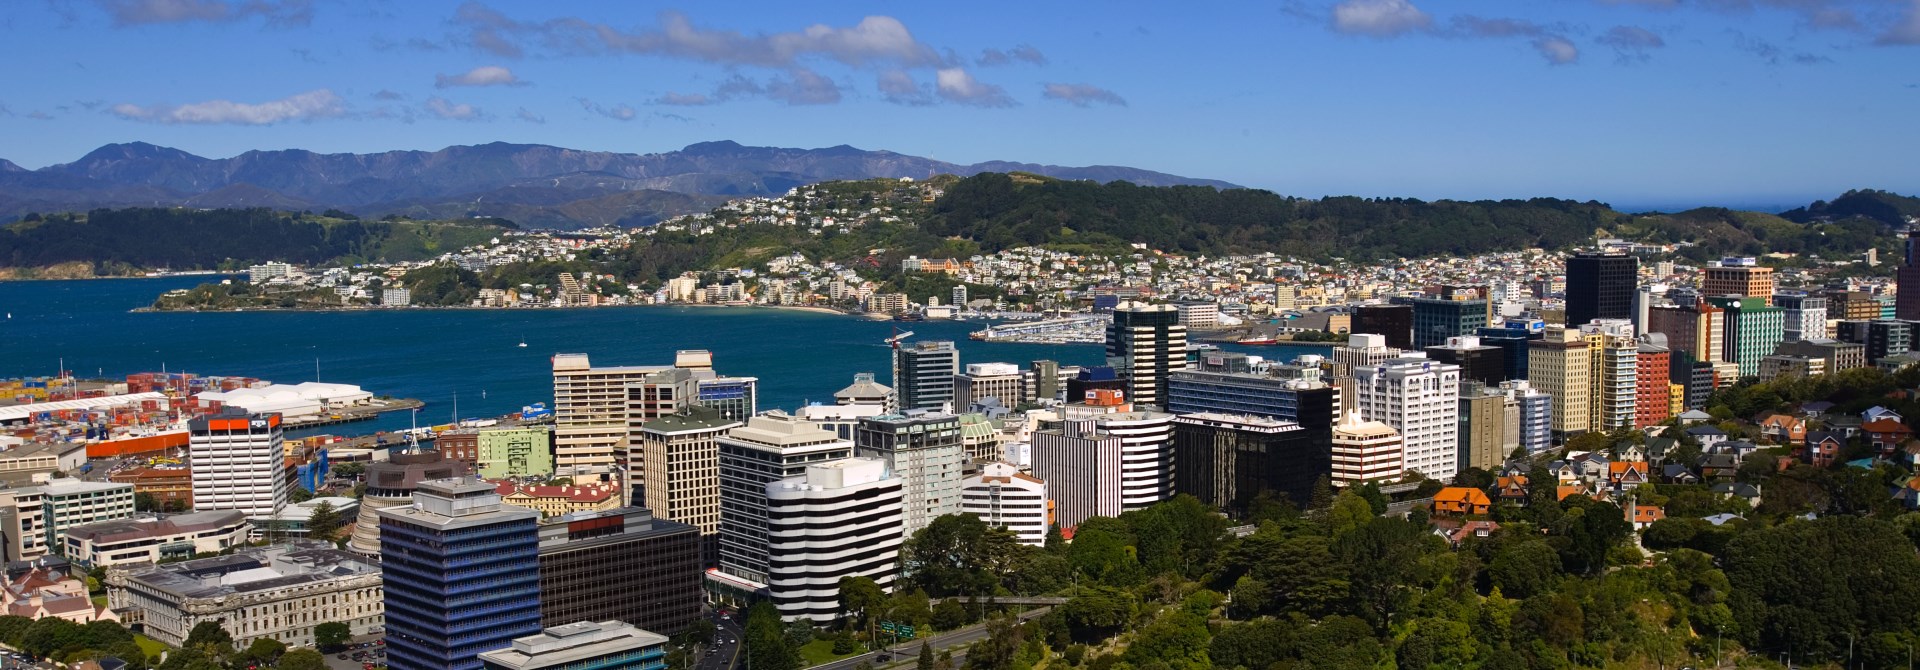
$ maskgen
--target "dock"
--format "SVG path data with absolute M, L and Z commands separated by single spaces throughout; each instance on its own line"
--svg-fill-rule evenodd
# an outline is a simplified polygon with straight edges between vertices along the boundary
M 387 401 L 376 400 L 371 405 L 351 407 L 328 412 L 311 418 L 285 421 L 282 427 L 286 430 L 294 430 L 370 420 L 383 413 L 414 410 L 425 406 L 425 402 L 415 399 L 396 399 Z

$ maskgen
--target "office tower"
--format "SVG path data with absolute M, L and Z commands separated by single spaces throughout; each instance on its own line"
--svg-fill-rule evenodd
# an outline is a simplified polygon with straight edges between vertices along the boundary
M 629 450 L 629 386 L 638 387 L 650 376 L 666 369 L 660 366 L 592 367 L 586 354 L 559 354 L 552 358 L 555 399 L 554 457 L 556 474 L 576 477 L 609 473 L 617 462 L 616 455 Z
M 1335 375 L 1350 376 L 1352 371 L 1360 368 L 1376 366 L 1385 361 L 1399 356 L 1403 353 L 1402 349 L 1387 345 L 1387 336 L 1376 334 L 1361 334 L 1357 333 L 1349 336 L 1346 346 L 1332 348 L 1332 358 L 1335 363 Z
M 1671 261 L 1659 261 L 1654 264 L 1654 280 L 1664 279 L 1675 274 L 1675 264 Z
M 1559 325 L 1547 327 L 1542 339 L 1529 343 L 1529 384 L 1552 397 L 1552 430 L 1558 433 L 1569 434 L 1588 431 L 1590 425 L 1592 392 L 1590 387 L 1591 371 L 1591 356 L 1587 342 L 1578 329 Z
M 423 482 L 416 487 L 412 506 L 379 510 L 387 650 L 392 670 L 478 670 L 480 652 L 508 647 L 514 638 L 532 634 L 540 629 L 541 609 L 538 563 L 538 512 L 505 505 L 492 484 L 464 478 Z
M 1518 445 L 1526 449 L 1529 454 L 1537 453 L 1551 448 L 1552 442 L 1554 400 L 1551 395 L 1533 388 L 1528 380 L 1510 380 L 1499 385 L 1498 390 L 1508 398 L 1518 416 L 1516 421 Z
M 1702 294 L 1707 298 L 1733 297 L 1746 298 L 1759 298 L 1761 307 L 1770 305 L 1774 292 L 1773 268 L 1748 265 L 1729 265 L 1723 260 L 1722 265 L 1703 267 Z
M 1481 328 L 1474 332 L 1482 345 L 1500 348 L 1502 367 L 1501 374 L 1503 380 L 1526 379 L 1528 374 L 1528 342 L 1540 338 L 1542 333 L 1522 328 L 1515 328 L 1502 326 Z
M 1698 302 L 1690 305 L 1654 307 L 1651 311 L 1647 334 L 1663 334 L 1676 367 L 1688 367 L 1697 362 L 1711 362 L 1725 360 L 1724 344 L 1727 312 L 1707 302 Z
M 538 567 L 541 625 L 551 626 L 584 621 L 626 620 L 664 634 L 679 634 L 699 618 L 702 599 L 702 540 L 698 529 L 687 524 L 656 518 L 645 508 L 625 507 L 599 512 L 583 512 L 549 519 L 538 525 Z
M 47 555 L 49 551 L 45 506 L 45 492 L 39 487 L 0 488 L 0 541 L 4 542 L 4 559 L 9 562 L 28 561 Z
M 67 547 L 66 530 L 77 526 L 131 518 L 136 514 L 134 487 L 130 484 L 87 481 L 74 478 L 55 477 L 38 486 L 13 489 L 14 519 L 5 530 L 8 534 L 40 531 L 41 535 L 32 542 L 22 538 L 18 543 L 24 549 L 31 546 L 42 552 L 64 553 Z
M 1774 305 L 1784 310 L 1783 342 L 1793 342 L 1805 339 L 1827 338 L 1826 326 L 1827 318 L 1827 298 L 1820 296 L 1814 296 L 1799 292 L 1793 293 L 1779 293 L 1774 296 Z
M 1122 444 L 1119 436 L 1100 430 L 1089 415 L 1078 419 L 1064 420 L 1033 432 L 1031 456 L 1033 473 L 1046 482 L 1055 504 L 1055 520 L 1064 529 L 1069 529 L 1094 516 L 1118 517 L 1123 511 L 1119 494 L 1123 467 Z
M 963 284 L 957 284 L 950 289 L 950 304 L 958 308 L 965 309 L 968 305 L 969 299 L 967 286 Z
M 1303 372 L 1301 378 L 1291 379 L 1249 372 L 1246 354 L 1224 352 L 1204 359 L 1198 368 L 1172 373 L 1169 379 L 1166 409 L 1175 414 L 1207 412 L 1268 417 L 1307 426 L 1331 426 L 1340 405 L 1339 390 L 1321 379 L 1320 369 L 1297 368 Z
M 1506 379 L 1505 351 L 1500 348 L 1483 344 L 1479 337 L 1469 335 L 1448 338 L 1445 344 L 1424 348 L 1429 359 L 1460 366 L 1463 380 L 1475 381 L 1487 385 L 1496 385 Z
M 476 432 L 477 469 L 482 478 L 492 479 L 522 478 L 553 475 L 552 430 L 544 426 L 523 426 L 511 428 L 487 428 Z
M 1621 253 L 1583 252 L 1566 259 L 1566 323 L 1572 325 L 1584 324 L 1596 319 L 1629 319 L 1634 316 L 1633 305 L 1638 279 L 1639 262 L 1636 257 Z
M 723 418 L 733 421 L 743 421 L 757 413 L 757 377 L 741 377 L 705 376 L 696 372 L 697 384 L 696 404 L 717 410 Z
M 1460 469 L 1477 468 L 1487 471 L 1496 471 L 1512 449 L 1505 448 L 1508 426 L 1507 397 L 1496 389 L 1489 392 L 1488 386 L 1475 382 L 1469 381 L 1462 384 L 1458 404 L 1458 461 Z
M 919 410 L 907 410 L 901 414 L 883 415 L 863 419 L 856 429 L 855 452 L 856 457 L 877 459 L 885 464 L 892 477 L 899 479 L 903 490 L 901 531 L 909 537 L 939 517 L 957 512 L 959 508 L 959 489 L 966 461 L 958 416 Z
M 1845 370 L 1868 366 L 1865 344 L 1839 341 L 1827 338 L 1783 342 L 1776 350 L 1777 354 L 1824 359 L 1823 370 L 1829 374 Z
M 1127 397 L 1134 403 L 1144 405 L 1159 405 L 1165 403 L 1168 374 L 1187 367 L 1187 334 L 1185 326 L 1180 325 L 1178 308 L 1173 305 L 1150 305 L 1134 302 L 1120 304 L 1114 311 L 1114 320 L 1107 333 L 1107 360 L 1127 382 Z
M 1244 516 L 1256 496 L 1265 491 L 1282 494 L 1299 504 L 1310 500 L 1315 482 L 1331 473 L 1330 426 L 1311 431 L 1297 424 L 1264 417 L 1207 413 L 1180 415 L 1174 418 L 1174 440 L 1173 493 L 1191 495 L 1234 516 Z
M 781 480 L 767 485 L 769 532 L 769 598 L 785 620 L 829 621 L 840 614 L 838 584 L 844 577 L 868 576 L 884 590 L 890 590 L 897 574 L 899 549 L 906 534 L 902 512 L 906 487 L 898 476 L 890 476 L 887 462 L 878 459 L 854 458 L 809 465 L 804 476 Z
M 1759 381 L 1766 382 L 1782 378 L 1803 378 L 1826 373 L 1825 360 L 1821 358 L 1777 354 L 1764 357 L 1760 363 Z
M 1363 304 L 1355 308 L 1352 320 L 1352 333 L 1356 335 L 1363 334 L 1381 335 L 1385 340 L 1378 345 L 1401 350 L 1414 349 L 1412 333 L 1414 325 L 1413 306 L 1404 304 Z
M 549 627 L 537 634 L 514 639 L 509 647 L 483 653 L 479 657 L 485 670 L 653 670 L 666 667 L 668 637 L 616 620 L 598 622 L 584 621 Z
M 768 556 L 767 485 L 783 479 L 803 476 L 808 465 L 853 457 L 853 442 L 810 421 L 780 413 L 771 413 L 753 418 L 717 439 L 719 450 L 720 514 L 719 571 L 732 578 L 721 582 L 724 587 L 742 590 L 740 602 L 766 586 Z
M 1003 454 L 1001 429 L 994 420 L 981 413 L 967 413 L 959 416 L 961 438 L 963 453 L 968 462 L 975 465 L 999 460 Z
M 1091 397 L 1098 391 L 1113 391 L 1125 396 L 1130 386 L 1113 367 L 1095 366 L 1080 369 L 1065 384 L 1066 394 L 1064 399 L 1068 402 L 1078 402 Z
M 1036 360 L 1031 362 L 1028 369 L 1023 375 L 1024 391 L 1025 397 L 1036 402 L 1057 400 L 1065 385 L 1061 367 L 1056 361 L 1046 360 Z
M 1297 293 L 1295 287 L 1287 285 L 1276 285 L 1273 290 L 1272 305 L 1275 310 L 1291 310 L 1297 307 Z
M 189 422 L 189 462 L 192 473 L 194 506 L 196 511 L 237 510 L 252 515 L 270 515 L 288 502 L 293 484 L 291 468 L 287 468 L 279 414 L 254 414 L 234 408 L 227 408 L 219 413 L 197 417 Z
M 1741 298 L 1720 297 L 1707 300 L 1726 311 L 1726 325 L 1723 340 L 1724 360 L 1738 364 L 1740 377 L 1757 376 L 1760 359 L 1773 353 L 1782 340 L 1784 329 L 1784 312 L 1780 308 L 1767 306 L 1771 293 L 1766 298 L 1749 297 Z
M 1837 340 L 1862 345 L 1866 365 L 1876 365 L 1881 359 L 1910 351 L 1912 342 L 1912 324 L 1904 321 L 1888 320 L 1848 320 L 1839 322 L 1836 330 Z
M 889 410 L 893 409 L 894 394 L 892 389 L 875 381 L 873 373 L 856 373 L 852 384 L 834 394 L 836 405 L 877 405 Z
M 1881 318 L 1881 306 L 1871 293 L 1841 289 L 1831 289 L 1823 292 L 1828 301 L 1827 315 L 1830 320 L 1875 320 Z
M 1017 366 L 1006 363 L 977 363 L 965 365 L 965 373 L 954 377 L 953 404 L 955 412 L 971 411 L 973 405 L 989 398 L 997 400 L 1000 406 L 1010 410 L 1025 402 L 1024 392 L 1025 380 Z
M 1218 326 L 1220 313 L 1219 304 L 1211 302 L 1185 302 L 1176 304 L 1179 317 L 1178 321 L 1181 326 L 1188 328 L 1212 328 Z
M 1403 474 L 1404 457 L 1402 440 L 1398 432 L 1383 422 L 1361 420 L 1359 412 L 1346 412 L 1339 423 L 1332 428 L 1330 440 L 1330 476 L 1334 486 L 1346 486 L 1374 482 L 1385 482 L 1399 479 Z
M 1097 391 L 1084 402 L 1064 404 L 1057 413 L 1062 421 L 1092 420 L 1098 431 L 1119 438 L 1122 464 L 1118 493 L 1121 512 L 1143 509 L 1169 497 L 1172 456 L 1172 414 L 1145 408 L 1125 401 L 1124 395 L 1117 392 Z M 1051 482 L 1046 475 L 1036 471 L 1036 475 Z
M 1635 382 L 1634 427 L 1643 428 L 1661 423 L 1671 417 L 1672 370 L 1671 352 L 1665 347 L 1643 341 L 1638 346 Z
M 1054 521 L 1053 502 L 1049 497 L 1046 482 L 1038 478 L 1022 473 L 1018 467 L 1004 462 L 993 462 L 985 465 L 978 474 L 968 478 L 962 484 L 961 512 L 974 515 L 990 526 L 1005 528 L 1014 533 L 1020 543 L 1032 546 L 1043 546 L 1050 527 Z
M 1634 426 L 1635 415 L 1638 342 L 1635 337 L 1633 323 L 1623 319 L 1596 321 L 1579 327 L 1589 347 L 1589 373 L 1590 405 L 1588 432 L 1610 431 Z
M 1412 348 L 1418 349 L 1445 344 L 1449 338 L 1472 334 L 1478 329 L 1489 325 L 1489 302 L 1483 299 L 1426 298 L 1395 298 L 1413 307 Z
M 1895 317 L 1902 320 L 1920 320 L 1920 231 L 1909 230 L 1904 236 L 1902 260 L 1901 264 L 1896 270 L 1896 300 Z
M 360 554 L 376 555 L 381 551 L 379 510 L 412 505 L 414 492 L 421 482 L 465 477 L 475 474 L 473 466 L 461 461 L 447 459 L 438 451 L 411 450 L 394 452 L 386 460 L 368 463 L 364 475 L 366 485 L 348 548 Z
M 948 409 L 953 402 L 954 378 L 960 369 L 958 352 L 952 341 L 921 341 L 908 344 L 897 344 L 894 353 L 894 389 L 897 395 L 897 407 L 901 409 L 919 409 L 935 411 L 955 411 Z
M 629 466 L 634 481 L 641 483 L 643 489 L 636 496 L 642 505 L 667 519 L 692 525 L 700 530 L 704 546 L 703 566 L 717 562 L 720 509 L 718 438 L 741 424 L 721 416 L 718 410 L 696 405 L 675 413 L 645 422 L 639 429 L 641 448 Z
M 1403 438 L 1404 470 L 1417 470 L 1430 479 L 1449 481 L 1457 474 L 1458 406 L 1460 371 L 1458 366 L 1433 361 L 1420 356 L 1404 356 L 1383 362 L 1380 366 L 1355 370 L 1356 405 L 1364 419 L 1383 422 L 1397 430 Z

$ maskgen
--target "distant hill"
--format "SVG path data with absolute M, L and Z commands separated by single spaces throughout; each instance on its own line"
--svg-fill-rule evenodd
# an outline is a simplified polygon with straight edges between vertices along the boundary
M 1905 196 L 1885 191 L 1867 189 L 1850 191 L 1831 201 L 1816 201 L 1808 206 L 1783 212 L 1780 217 L 1801 223 L 1859 218 L 1870 219 L 1889 226 L 1905 227 L 1909 218 L 1920 218 L 1920 198 Z
M 90 263 L 98 275 L 158 268 L 189 270 L 242 268 L 250 264 L 275 260 L 307 265 L 420 260 L 486 241 L 513 227 L 510 223 L 495 219 L 465 219 L 453 221 L 364 221 L 332 216 L 290 214 L 263 208 L 198 210 L 186 209 L 132 208 L 57 215 L 0 226 L 0 269 L 36 269 L 71 263 Z
M 643 154 L 585 151 L 550 146 L 500 143 L 450 147 L 437 151 L 395 151 L 367 154 L 322 154 L 301 150 L 250 151 L 231 158 L 209 159 L 176 149 L 139 142 L 105 145 L 72 162 L 30 171 L 0 160 L 0 222 L 32 212 L 42 213 L 125 206 L 268 207 L 299 210 L 333 208 L 374 217 L 395 213 L 441 217 L 500 216 L 533 225 L 570 228 L 607 224 L 642 225 L 675 215 L 704 211 L 727 197 L 780 194 L 795 186 L 833 180 L 913 177 L 1018 170 L 1067 179 L 1122 180 L 1146 186 L 1183 185 L 1236 188 L 1229 183 L 1116 166 L 1069 167 L 1001 162 L 962 165 L 886 151 L 868 151 L 844 145 L 821 149 L 754 147 L 721 141 L 695 144 L 674 152 Z

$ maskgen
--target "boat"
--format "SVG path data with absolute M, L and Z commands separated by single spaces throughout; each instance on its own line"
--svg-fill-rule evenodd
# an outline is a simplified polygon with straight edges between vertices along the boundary
M 1247 338 L 1236 341 L 1235 344 L 1244 345 L 1273 345 L 1278 344 L 1279 340 L 1272 338 Z
M 902 313 L 894 316 L 892 320 L 902 322 L 917 322 L 926 320 L 924 315 L 917 313 Z
M 518 343 L 518 348 L 526 348 L 529 346 L 525 340 L 523 335 L 522 340 Z

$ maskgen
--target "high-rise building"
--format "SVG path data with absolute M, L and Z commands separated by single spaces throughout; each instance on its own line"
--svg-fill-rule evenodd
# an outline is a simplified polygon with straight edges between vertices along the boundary
M 1873 320 L 1882 318 L 1880 304 L 1871 293 L 1860 291 L 1851 291 L 1843 288 L 1824 291 L 1823 295 L 1828 299 L 1827 315 L 1830 320 Z
M 1020 543 L 1034 546 L 1043 546 L 1053 520 L 1053 504 L 1043 480 L 1021 472 L 1017 466 L 1002 461 L 985 464 L 978 474 L 967 478 L 962 485 L 961 512 L 975 515 L 990 526 L 1005 528 L 1014 533 Z
M 1174 418 L 1174 441 L 1173 492 L 1186 494 L 1241 517 L 1263 490 L 1286 495 L 1289 500 L 1307 502 L 1317 481 L 1331 472 L 1330 426 L 1311 431 L 1297 424 L 1264 417 L 1207 413 L 1185 414 Z
M 1107 356 L 1109 362 L 1128 383 L 1126 397 L 1136 404 L 1160 405 L 1166 402 L 1168 377 L 1170 372 L 1187 368 L 1187 328 L 1180 325 L 1178 308 L 1173 305 L 1150 305 L 1129 301 L 1116 307 L 1107 336 Z
M 616 620 L 594 622 L 589 620 L 548 627 L 541 633 L 514 639 L 509 647 L 483 653 L 479 657 L 485 670 L 653 670 L 666 666 L 668 637 Z
M 1725 360 L 1724 337 L 1726 325 L 1726 311 L 1705 301 L 1689 305 L 1653 307 L 1650 311 L 1650 322 L 1645 332 L 1663 334 L 1667 340 L 1667 346 L 1677 360 L 1710 362 Z
M 1770 291 L 1765 298 L 1750 297 L 1740 298 L 1708 298 L 1710 302 L 1726 311 L 1726 326 L 1723 340 L 1724 360 L 1738 364 L 1740 377 L 1757 376 L 1760 359 L 1772 354 L 1781 342 L 1784 331 L 1784 312 L 1780 308 L 1768 306 Z
M 193 482 L 193 498 L 196 511 L 235 510 L 252 515 L 271 515 L 289 501 L 293 484 L 293 470 L 286 466 L 280 414 L 255 414 L 228 407 L 219 413 L 197 417 L 189 422 L 189 461 Z
M 1568 258 L 1566 262 L 1566 323 L 1572 325 L 1584 324 L 1596 319 L 1630 319 L 1634 316 L 1633 305 L 1638 278 L 1639 261 L 1636 257 L 1622 253 L 1582 252 Z
M 1361 420 L 1359 412 L 1346 412 L 1331 432 L 1330 476 L 1335 487 L 1396 480 L 1402 477 L 1404 458 L 1402 441 L 1398 432 L 1383 422 Z
M 1782 378 L 1797 377 L 1801 378 L 1825 374 L 1825 360 L 1822 358 L 1775 354 L 1761 359 L 1759 379 L 1762 383 Z
M 964 374 L 954 377 L 953 407 L 956 412 L 968 412 L 973 405 L 989 398 L 996 399 L 1001 407 L 1009 409 L 1017 407 L 1025 400 L 1024 391 L 1026 381 L 1017 366 L 1009 363 L 976 363 L 966 365 Z
M 1119 438 L 1122 463 L 1118 493 L 1121 512 L 1144 509 L 1169 497 L 1172 462 L 1172 414 L 1144 408 L 1125 401 L 1124 396 L 1113 392 L 1097 392 L 1084 402 L 1065 404 L 1058 411 L 1061 421 L 1091 420 L 1099 432 Z M 1036 471 L 1045 480 L 1047 475 Z
M 1467 381 L 1462 384 L 1459 400 L 1458 461 L 1460 469 L 1477 468 L 1487 471 L 1496 471 L 1512 449 L 1508 446 L 1510 433 L 1517 444 L 1517 426 L 1509 425 L 1509 399 L 1496 388 L 1491 388 L 1477 382 Z
M 743 421 L 757 413 L 757 377 L 725 377 L 719 376 L 705 377 L 697 374 L 696 404 L 718 411 L 722 417 L 732 421 Z
M 1475 334 L 1482 345 L 1495 347 L 1501 349 L 1502 370 L 1503 380 L 1526 379 L 1528 375 L 1528 342 L 1540 338 L 1542 333 L 1525 328 L 1503 326 L 1499 327 L 1490 327 L 1478 329 Z
M 1065 386 L 1065 381 L 1068 377 L 1063 376 L 1063 368 L 1054 360 L 1035 360 L 1030 363 L 1028 370 L 1023 373 L 1024 397 L 1036 401 L 1047 401 L 1056 400 Z
M 1048 483 L 1048 490 L 1055 504 L 1055 521 L 1064 529 L 1069 529 L 1094 516 L 1116 517 L 1123 512 L 1119 492 L 1123 468 L 1122 445 L 1119 436 L 1101 431 L 1090 417 L 1064 421 L 1032 432 L 1032 472 Z
M 1734 297 L 1743 298 L 1759 298 L 1762 306 L 1770 305 L 1775 289 L 1772 268 L 1749 265 L 1729 265 L 1723 260 L 1722 265 L 1703 267 L 1702 294 L 1708 298 Z
M 552 358 L 555 400 L 554 458 L 556 474 L 575 477 L 609 473 L 617 462 L 616 456 L 629 450 L 629 387 L 640 387 L 647 377 L 667 369 L 659 366 L 592 367 L 586 354 L 559 354 Z
M 1920 231 L 1909 231 L 1904 235 L 1902 264 L 1896 270 L 1896 297 L 1895 318 L 1911 321 L 1920 320 Z
M 504 504 L 492 484 L 472 479 L 424 481 L 416 487 L 412 506 L 379 510 L 386 638 L 390 667 L 396 670 L 479 670 L 479 653 L 509 647 L 513 639 L 538 632 L 541 624 L 540 575 L 538 569 L 538 512 Z
M 852 457 L 853 442 L 812 422 L 780 412 L 754 417 L 718 439 L 721 507 L 719 570 L 732 578 L 708 584 L 715 591 L 747 591 L 736 594 L 741 601 L 766 586 L 768 559 L 767 485 L 780 480 L 804 476 L 808 465 Z
M 1528 380 L 1510 380 L 1499 385 L 1498 390 L 1508 398 L 1514 420 L 1510 421 L 1519 447 L 1525 448 L 1530 455 L 1550 449 L 1553 426 L 1552 414 L 1554 401 L 1550 395 L 1533 388 Z
M 648 421 L 640 427 L 641 449 L 629 467 L 644 489 L 638 497 L 644 506 L 670 520 L 692 525 L 700 530 L 704 547 L 703 565 L 712 565 L 718 561 L 718 537 L 720 521 L 719 449 L 717 439 L 741 423 L 723 417 L 718 410 L 696 405 L 679 412 Z
M 1588 345 L 1590 370 L 1588 380 L 1590 392 L 1588 431 L 1599 432 L 1634 427 L 1637 394 L 1638 344 L 1632 322 L 1622 319 L 1598 320 L 1579 327 Z
M 1838 323 L 1836 334 L 1839 341 L 1862 345 L 1866 364 L 1875 365 L 1885 357 L 1906 353 L 1912 349 L 1912 324 L 1904 321 L 1890 320 L 1846 320 Z
M 554 471 L 551 428 L 543 426 L 521 426 L 509 428 L 486 428 L 476 432 L 477 465 L 480 476 L 490 479 L 522 478 L 551 475 Z
M 1395 298 L 1413 307 L 1413 320 L 1412 343 L 1415 349 L 1444 345 L 1449 338 L 1472 334 L 1479 329 L 1489 325 L 1489 302 L 1483 298 L 1473 299 L 1463 298 Z M 1476 293 L 1466 293 L 1462 296 L 1472 296 Z
M 1322 380 L 1316 367 L 1305 378 L 1294 379 L 1242 371 L 1247 369 L 1245 354 L 1224 352 L 1203 357 L 1198 367 L 1171 373 L 1168 383 L 1167 411 L 1177 414 L 1206 412 L 1267 417 L 1309 426 L 1331 426 L 1340 406 L 1339 389 Z
M 1635 381 L 1634 428 L 1644 428 L 1662 423 L 1671 417 L 1672 384 L 1671 353 L 1666 347 L 1642 341 L 1638 346 Z
M 935 411 L 959 411 L 965 408 L 950 408 L 954 400 L 955 377 L 960 370 L 959 354 L 952 341 L 921 341 L 908 344 L 902 343 L 894 352 L 894 389 L 899 409 L 919 409 Z
M 366 485 L 348 548 L 360 554 L 376 555 L 381 551 L 379 510 L 413 505 L 413 492 L 421 482 L 472 476 L 475 472 L 473 466 L 464 462 L 445 458 L 442 452 L 430 450 L 408 450 L 391 453 L 386 461 L 375 461 L 367 464 L 364 476 Z
M 1809 295 L 1803 292 L 1783 293 L 1775 293 L 1773 302 L 1775 306 L 1784 310 L 1783 342 L 1789 342 L 1827 337 L 1827 299 L 1822 296 Z
M 1351 334 L 1371 334 L 1383 336 L 1385 340 L 1379 345 L 1401 350 L 1413 349 L 1413 306 L 1404 304 L 1364 304 L 1356 307 L 1352 319 Z
M 1866 345 L 1857 343 L 1839 341 L 1827 338 L 1810 338 L 1797 341 L 1785 341 L 1776 350 L 1776 354 L 1824 359 L 1823 370 L 1829 374 L 1845 370 L 1867 366 Z
M 854 458 L 809 465 L 804 476 L 782 480 L 767 485 L 769 532 L 769 598 L 785 620 L 808 619 L 827 622 L 840 614 L 839 583 L 845 577 L 866 576 L 888 591 L 897 577 L 899 550 L 905 536 L 902 510 L 905 493 L 902 479 L 890 475 L 887 463 L 878 459 Z
M 1592 413 L 1591 356 L 1588 343 L 1577 328 L 1555 325 L 1546 328 L 1542 339 L 1529 343 L 1529 383 L 1551 397 L 1552 431 L 1567 435 L 1589 430 Z
M 1002 459 L 1004 452 L 1002 445 L 1004 440 L 1001 431 L 1001 424 L 982 413 L 968 413 L 959 415 L 963 451 L 970 464 L 977 465 Z
M 892 389 L 875 381 L 873 373 L 856 373 L 852 384 L 834 394 L 836 405 L 873 405 L 880 406 L 887 410 L 892 410 L 895 397 Z
M 1505 351 L 1501 348 L 1483 344 L 1479 337 L 1468 335 L 1448 338 L 1445 344 L 1425 348 L 1427 358 L 1459 366 L 1464 380 L 1474 381 L 1487 385 L 1496 385 L 1506 379 Z
M 654 517 L 649 510 L 635 506 L 604 511 L 575 513 L 546 520 L 538 526 L 538 565 L 541 623 L 547 627 L 583 621 L 627 620 L 665 634 L 681 633 L 700 616 L 702 575 L 701 538 L 697 527 Z
M 1356 406 L 1364 419 L 1384 422 L 1399 432 L 1403 439 L 1404 469 L 1418 471 L 1429 478 L 1445 481 L 1453 478 L 1458 472 L 1458 402 L 1461 377 L 1459 366 L 1434 361 L 1418 355 L 1408 355 L 1386 361 L 1375 367 L 1355 370 Z
M 184 646 L 194 627 L 203 622 L 217 622 L 242 649 L 263 638 L 287 645 L 314 646 L 316 626 L 334 622 L 345 624 L 351 636 L 376 634 L 382 625 L 382 565 L 315 540 L 299 540 L 267 547 L 230 549 L 227 555 L 160 564 L 140 564 L 116 568 L 118 583 L 108 591 L 113 610 L 134 613 L 144 624 L 144 634 L 168 644 Z
M 903 490 L 902 531 L 907 537 L 926 527 L 939 517 L 958 512 L 960 503 L 959 490 L 966 461 L 958 417 L 950 414 L 908 409 L 901 414 L 883 415 L 863 419 L 856 429 L 855 452 L 856 457 L 877 459 L 885 464 L 892 477 L 899 479 Z

